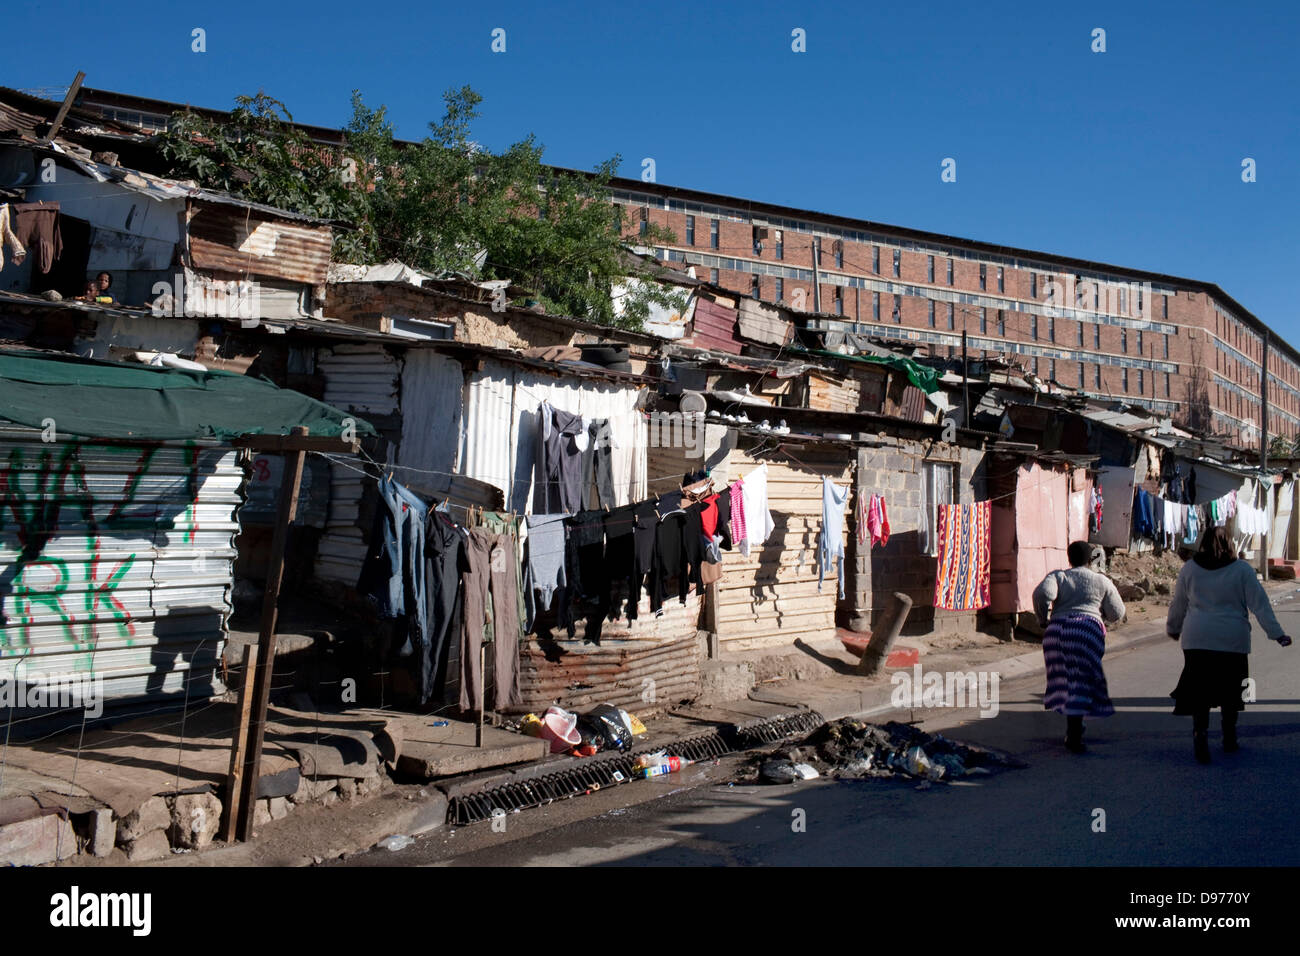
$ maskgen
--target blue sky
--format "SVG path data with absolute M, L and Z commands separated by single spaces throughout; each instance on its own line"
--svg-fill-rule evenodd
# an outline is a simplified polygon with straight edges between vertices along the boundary
M 441 91 L 469 83 L 485 98 L 475 138 L 496 149 L 534 132 L 552 164 L 587 169 L 617 152 L 623 176 L 638 177 L 642 157 L 654 157 L 660 182 L 1213 281 L 1299 347 L 1300 207 L 1300 4 L 1274 1 L 1241 6 L 1198 2 L 1052 4 L 970 3 L 504 3 L 412 4 L 409 12 L 339 2 L 184 4 L 140 0 L 127 12 L 45 0 L 6 12 L 7 43 L 0 84 L 25 88 L 66 86 L 79 68 L 90 86 L 212 107 L 229 107 L 235 95 L 263 89 L 285 101 L 299 121 L 332 127 L 347 122 L 353 88 L 372 105 L 387 104 L 400 136 L 416 139 L 441 112 Z M 940 162 L 957 160 L 957 182 L 940 182 Z M 207 52 L 191 52 L 191 29 L 206 30 Z M 506 30 L 506 53 L 491 52 L 491 31 Z M 1243 184 L 1241 162 L 1255 159 L 1258 181 Z M 1106 30 L 1106 53 L 1092 53 L 1092 30 Z M 794 28 L 806 30 L 806 53 L 790 50 Z

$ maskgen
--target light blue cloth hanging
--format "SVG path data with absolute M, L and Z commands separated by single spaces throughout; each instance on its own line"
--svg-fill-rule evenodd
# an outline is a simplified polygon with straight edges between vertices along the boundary
M 820 591 L 826 569 L 834 559 L 838 557 L 838 592 L 840 600 L 845 597 L 844 584 L 844 544 L 843 529 L 845 505 L 849 494 L 849 486 L 838 486 L 828 478 L 823 478 L 822 527 L 819 545 L 819 567 L 818 590 Z

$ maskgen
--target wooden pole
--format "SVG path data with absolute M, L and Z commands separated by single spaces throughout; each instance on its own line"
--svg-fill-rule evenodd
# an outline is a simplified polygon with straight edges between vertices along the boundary
M 231 752 L 226 793 L 226 805 L 221 837 L 226 842 L 232 842 L 235 838 L 241 798 L 241 791 L 247 744 L 247 733 L 253 696 L 253 688 L 258 646 L 249 644 L 244 647 L 242 665 L 243 669 L 238 704 L 239 721 Z
M 41 140 L 41 144 L 47 144 L 53 141 L 61 127 L 72 105 L 80 91 L 85 75 L 84 71 L 78 71 L 75 78 L 64 99 L 61 106 L 56 115 L 47 134 Z
M 247 737 L 237 827 L 239 839 L 247 841 L 251 835 L 255 808 L 276 644 L 275 630 L 289 528 L 295 516 L 306 452 L 301 448 L 286 450 L 280 493 L 280 508 L 274 532 L 259 635 L 252 708 L 251 720 L 246 722 L 241 714 L 240 734 Z M 293 429 L 292 436 L 306 438 L 307 428 L 299 426 Z
M 478 698 L 478 718 L 476 728 L 476 742 L 475 746 L 481 748 L 483 743 L 485 696 L 486 675 L 485 671 L 486 663 L 486 644 L 481 643 L 479 651 L 479 670 L 478 674 L 480 682 Z
M 963 328 L 961 339 L 962 347 L 964 423 L 964 427 L 969 429 L 971 417 L 969 386 L 968 382 L 969 372 L 967 338 L 967 330 Z M 965 323 L 965 313 L 963 309 L 963 326 Z
M 1269 439 L 1268 420 L 1269 405 L 1268 388 L 1269 333 L 1266 328 L 1262 343 L 1261 390 L 1261 402 L 1260 425 L 1261 430 L 1260 459 L 1261 474 L 1266 473 L 1268 468 Z M 1262 534 L 1260 538 L 1259 571 L 1265 581 L 1269 581 L 1268 552 L 1270 534 Z M 1265 513 L 1271 515 L 1272 487 L 1270 483 L 1268 493 L 1265 498 Z M 1269 533 L 1272 530 L 1270 518 Z

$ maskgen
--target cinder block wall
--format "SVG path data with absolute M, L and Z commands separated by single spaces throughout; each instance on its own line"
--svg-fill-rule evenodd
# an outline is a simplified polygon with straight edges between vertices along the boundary
M 984 451 L 938 442 L 899 441 L 895 447 L 859 450 L 855 495 L 879 494 L 885 498 L 891 529 L 889 541 L 883 546 L 857 545 L 856 521 L 850 521 L 852 592 L 840 606 L 840 624 L 856 631 L 875 628 L 891 606 L 894 591 L 910 596 L 914 603 L 903 633 L 917 634 L 966 632 L 976 629 L 978 611 L 942 611 L 933 607 L 937 559 L 921 550 L 922 511 L 926 506 L 925 463 L 942 462 L 957 465 L 956 497 L 959 503 L 970 503 L 985 498 Z

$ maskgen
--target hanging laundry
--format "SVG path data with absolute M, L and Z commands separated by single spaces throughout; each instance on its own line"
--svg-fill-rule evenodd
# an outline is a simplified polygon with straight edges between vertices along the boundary
M 668 597 L 668 583 L 675 578 L 678 582 L 677 593 L 680 602 L 684 605 L 691 584 L 702 588 L 700 566 L 702 559 L 702 526 L 698 512 L 699 505 L 692 505 L 687 509 L 680 508 L 681 493 L 671 493 L 659 497 L 660 518 L 656 531 L 653 583 L 651 594 L 651 606 L 657 612 Z
M 714 504 L 717 511 L 717 519 L 714 534 L 719 540 L 719 548 L 729 551 L 733 549 L 733 541 L 731 527 L 731 496 L 728 490 L 724 491 L 715 496 Z
M 1250 536 L 1259 535 L 1267 535 L 1269 531 L 1268 513 L 1263 509 L 1241 502 L 1237 507 L 1237 529 L 1239 533 Z
M 613 509 L 604 515 L 605 552 L 604 559 L 610 591 L 606 602 L 611 620 L 618 618 L 621 610 L 631 622 L 637 618 L 635 603 L 639 596 L 640 588 L 636 580 L 636 551 L 635 547 L 636 505 L 631 504 Z
M 608 419 L 595 419 L 587 427 L 588 447 L 582 453 L 583 472 L 582 485 L 584 499 L 589 495 L 592 508 L 610 509 L 616 506 L 614 487 L 612 458 L 614 447 L 613 431 Z
M 732 531 L 731 538 L 744 554 L 748 554 L 745 542 L 747 535 L 745 515 L 743 484 L 743 479 L 738 479 L 729 486 Z
M 14 264 L 22 263 L 26 255 L 26 251 L 13 229 L 12 215 L 10 205 L 6 203 L 0 205 L 0 269 L 3 269 L 5 249 L 9 248 Z
M 838 559 L 838 597 L 844 600 L 844 561 L 845 553 L 843 535 L 844 507 L 847 503 L 850 487 L 836 485 L 827 477 L 823 477 L 822 524 L 819 547 L 818 588 L 820 592 L 825 571 L 834 559 Z
M 15 252 L 13 260 L 16 264 L 23 261 L 27 253 L 35 252 L 37 256 L 35 266 L 43 274 L 48 274 L 54 262 L 61 257 L 63 246 L 59 221 L 59 202 L 39 202 L 35 203 L 15 203 L 11 205 L 12 231 L 21 248 L 27 250 L 22 253 Z
M 515 585 L 516 578 L 510 555 L 514 545 L 509 535 L 493 533 L 483 527 L 470 530 L 466 548 L 466 570 L 462 576 L 464 606 L 461 651 L 461 681 L 460 704 L 463 711 L 478 710 L 485 676 L 480 669 L 480 650 L 489 633 L 493 644 L 490 660 L 493 669 L 494 691 L 491 707 L 499 710 L 519 704 L 518 659 L 521 634 Z
M 854 523 L 857 545 L 866 545 L 870 537 L 870 533 L 867 525 L 868 519 L 870 496 L 859 493 L 855 496 L 854 511 Z
M 975 610 L 987 607 L 990 601 L 991 549 L 991 502 L 984 501 L 966 505 L 940 505 L 938 509 L 938 559 L 934 607 L 951 610 Z
M 628 620 L 635 620 L 639 613 L 638 607 L 642 591 L 650 591 L 652 608 L 654 604 L 653 586 L 655 561 L 655 547 L 658 523 L 657 500 L 650 499 L 635 505 L 635 521 L 633 533 L 634 565 L 632 571 L 633 590 L 628 599 Z
M 555 593 L 565 588 L 567 583 L 565 568 L 565 514 L 527 515 L 527 559 L 525 583 L 525 597 L 527 608 L 525 619 L 525 633 L 531 633 L 537 610 L 550 610 Z
M 878 544 L 883 547 L 887 545 L 890 534 L 890 528 L 886 503 L 883 496 L 872 494 L 868 505 L 867 526 L 872 547 Z
M 715 535 L 718 521 L 718 514 L 717 503 L 719 494 L 711 494 L 701 499 L 699 503 L 701 505 L 700 520 L 703 534 L 710 539 Z
M 1204 522 L 1202 506 L 1191 505 L 1187 507 L 1186 520 L 1186 528 L 1183 541 L 1188 547 L 1195 547 L 1199 544 L 1200 533 Z
M 1229 497 L 1225 495 L 1215 499 L 1210 503 L 1213 523 L 1217 527 L 1224 527 L 1231 516 L 1228 505 Z
M 394 635 L 403 641 L 399 653 L 403 657 L 413 655 L 417 648 L 426 651 L 428 638 L 425 584 L 425 532 L 427 506 L 417 495 L 388 477 L 380 478 L 377 486 L 379 501 L 357 587 L 358 592 L 369 598 L 380 618 L 403 620 L 405 632 Z
M 583 498 L 581 445 L 585 445 L 588 436 L 581 417 L 552 407 L 549 402 L 542 401 L 538 409 L 537 448 L 535 466 L 533 511 L 538 514 L 573 513 L 581 510 Z
M 744 520 L 746 536 L 740 547 L 742 554 L 748 556 L 753 546 L 763 546 L 774 528 L 774 524 L 768 506 L 768 469 L 766 463 L 761 463 L 744 477 Z
M 425 704 L 432 699 L 442 704 L 452 639 L 458 640 L 461 632 L 460 582 L 466 567 L 465 550 L 466 532 L 452 522 L 448 516 L 438 510 L 430 510 L 426 520 L 425 546 L 429 639 L 421 654 L 419 680 L 420 703 Z
M 1154 531 L 1149 494 L 1143 489 L 1139 487 L 1134 491 L 1133 522 L 1133 536 L 1141 538 L 1153 538 Z
M 610 593 L 610 581 L 605 559 L 604 512 L 597 510 L 585 510 L 567 519 L 568 532 L 567 543 L 569 557 L 566 562 L 569 573 L 567 594 L 574 617 L 583 617 L 587 623 L 584 639 L 599 644 L 602 623 L 607 612 Z

